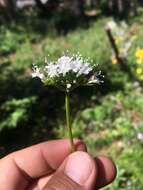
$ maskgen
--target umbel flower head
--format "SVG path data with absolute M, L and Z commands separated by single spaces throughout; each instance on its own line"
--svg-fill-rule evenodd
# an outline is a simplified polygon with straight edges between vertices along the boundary
M 40 67 L 36 65 L 33 66 L 32 78 L 33 77 L 38 77 L 43 83 L 47 85 L 50 84 L 55 86 L 59 88 L 60 90 L 68 92 L 71 91 L 79 86 L 88 85 L 99 84 L 103 82 L 102 79 L 104 76 L 101 75 L 101 71 L 97 71 L 95 65 L 93 66 L 90 64 L 88 60 L 84 59 L 81 55 L 77 54 L 72 56 L 66 55 L 61 56 L 59 59 L 53 62 L 48 62 L 46 58 L 45 61 L 45 65 Z

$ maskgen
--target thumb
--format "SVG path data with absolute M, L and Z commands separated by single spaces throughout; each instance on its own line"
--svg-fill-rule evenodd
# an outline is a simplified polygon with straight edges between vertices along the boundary
M 91 156 L 87 153 L 85 152 L 77 151 L 68 156 L 65 160 L 60 167 L 46 185 L 43 190 L 84 190 L 92 190 L 95 186 L 97 175 L 97 171 L 95 163 Z

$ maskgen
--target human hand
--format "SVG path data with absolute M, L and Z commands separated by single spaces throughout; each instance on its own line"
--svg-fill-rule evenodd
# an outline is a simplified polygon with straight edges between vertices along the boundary
M 13 153 L 5 157 L 0 160 L 0 190 L 76 190 L 93 190 L 98 189 L 112 182 L 116 175 L 116 169 L 114 164 L 109 158 L 101 156 L 93 158 L 86 152 L 86 148 L 84 144 L 79 140 L 75 140 L 75 144 L 77 152 L 70 154 L 69 145 L 69 140 L 56 140 L 46 142 L 36 145 L 30 147 Z

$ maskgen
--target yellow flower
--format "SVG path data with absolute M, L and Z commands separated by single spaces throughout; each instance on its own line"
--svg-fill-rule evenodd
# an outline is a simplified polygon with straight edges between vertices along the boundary
M 112 64 L 117 64 L 118 62 L 119 61 L 115 58 L 112 58 Z
M 143 71 L 143 69 L 141 68 L 138 68 L 137 67 L 136 72 L 139 76 Z
M 143 63 L 143 59 L 138 58 L 136 61 L 137 64 L 142 64 Z
M 143 75 L 140 75 L 139 78 L 141 80 L 143 80 Z
M 136 58 L 143 59 L 143 48 L 139 48 L 139 46 L 136 50 L 135 54 Z

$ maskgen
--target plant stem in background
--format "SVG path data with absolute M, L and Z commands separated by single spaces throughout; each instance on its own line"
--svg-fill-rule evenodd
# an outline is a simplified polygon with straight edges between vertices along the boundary
M 119 64 L 120 68 L 122 71 L 127 73 L 131 79 L 137 80 L 135 76 L 132 72 L 130 68 L 125 61 L 121 56 L 119 50 L 117 46 L 111 30 L 110 28 L 106 28 L 106 32 L 110 43 L 111 45 L 111 47 Z
M 66 114 L 66 121 L 68 129 L 70 143 L 71 145 L 71 151 L 74 152 L 75 150 L 74 142 L 73 142 L 72 127 L 70 113 L 70 96 L 69 92 L 66 92 L 65 96 L 65 100 Z

